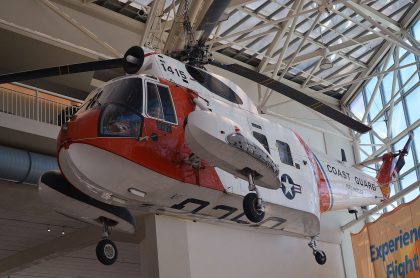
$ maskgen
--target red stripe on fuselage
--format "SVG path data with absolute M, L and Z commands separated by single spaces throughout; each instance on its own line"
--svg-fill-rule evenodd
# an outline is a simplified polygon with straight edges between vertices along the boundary
M 331 209 L 331 193 L 327 183 L 327 179 L 322 170 L 321 167 L 315 158 L 313 153 L 303 140 L 298 134 L 294 132 L 294 133 L 304 148 L 312 167 L 313 173 L 316 179 L 319 194 L 320 202 L 320 211 L 323 212 L 327 211 Z
M 99 137 L 97 133 L 100 114 L 100 109 L 92 109 L 76 115 L 68 124 L 68 129 L 66 132 L 60 131 L 59 141 L 60 147 L 64 147 L 74 143 L 81 143 L 88 144 L 113 153 L 163 175 L 183 182 L 209 188 L 220 191 L 224 191 L 224 187 L 214 167 L 209 165 L 206 161 L 201 161 L 200 167 L 193 167 L 188 159 L 192 153 L 190 149 L 186 146 L 184 137 L 185 131 L 184 123 L 189 113 L 195 110 L 195 105 L 192 100 L 194 93 L 188 89 L 164 80 L 159 80 L 170 88 L 178 119 L 178 125 L 173 125 L 149 118 L 145 118 L 142 132 L 142 136 L 150 136 L 153 134 L 157 134 L 157 140 L 138 140 L 134 138 Z M 165 130 L 162 126 L 163 125 L 170 130 Z
M 154 51 L 152 52 L 151 52 L 144 54 L 144 57 L 147 57 L 152 55 L 159 54 L 159 52 Z

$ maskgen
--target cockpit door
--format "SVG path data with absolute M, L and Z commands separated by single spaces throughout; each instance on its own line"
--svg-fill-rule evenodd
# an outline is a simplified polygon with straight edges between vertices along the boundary
M 144 123 L 143 135 L 140 140 L 145 141 L 154 155 L 153 160 L 176 160 L 176 150 L 179 139 L 177 135 L 177 130 L 179 127 L 174 104 L 169 87 L 155 80 L 149 79 L 145 79 L 144 88 L 145 88 L 144 93 L 145 98 L 144 111 L 145 118 Z

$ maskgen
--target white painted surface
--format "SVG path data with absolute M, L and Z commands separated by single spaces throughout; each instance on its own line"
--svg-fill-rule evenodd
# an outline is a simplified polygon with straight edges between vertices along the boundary
M 332 277 L 336 278 L 345 277 L 339 244 L 320 242 L 319 246 L 328 254 L 327 263 L 323 266 L 319 266 L 315 261 L 311 251 L 307 245 L 307 240 L 303 239 L 242 230 L 221 226 L 189 221 L 181 221 L 174 218 L 160 215 L 156 217 L 157 236 L 160 272 L 160 278 L 202 278 L 219 277 L 240 278 L 262 277 L 266 278 L 275 277 Z

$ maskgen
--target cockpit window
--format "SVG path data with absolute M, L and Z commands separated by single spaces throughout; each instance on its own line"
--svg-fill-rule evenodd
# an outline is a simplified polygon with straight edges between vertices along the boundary
M 286 143 L 278 140 L 276 141 L 279 152 L 280 159 L 282 163 L 292 166 L 294 166 L 291 151 L 289 145 Z
M 165 86 L 150 82 L 147 82 L 147 113 L 150 117 L 166 121 L 172 123 L 176 124 L 177 122 L 175 111 L 171 96 L 168 88 Z
M 194 79 L 211 92 L 231 102 L 238 104 L 243 104 L 241 99 L 231 88 L 218 79 L 213 76 L 209 74 L 205 71 L 186 64 L 186 68 L 188 72 Z
M 157 87 L 154 83 L 147 83 L 147 114 L 152 117 L 160 119 L 163 119 L 163 114 L 162 107 L 160 103 L 159 95 Z
M 136 112 L 140 114 L 142 113 L 143 102 L 142 83 L 142 79 L 138 78 L 126 78 L 107 84 L 98 95 L 96 102 L 100 105 L 107 103 L 112 103 L 121 104 L 127 106 Z
M 126 78 L 124 79 L 120 79 L 111 83 L 107 84 L 105 87 L 96 89 L 89 94 L 82 106 L 78 109 L 78 113 L 88 110 L 95 107 L 101 106 L 107 103 L 111 103 L 123 105 L 130 108 L 137 113 L 142 114 L 143 100 L 142 79 L 138 78 Z
M 142 78 L 129 78 L 119 79 L 108 84 L 89 100 L 86 109 L 93 107 L 101 107 L 101 111 L 99 125 L 99 135 L 107 137 L 123 137 L 138 138 L 141 136 L 141 132 L 143 121 L 142 110 L 143 112 L 143 101 Z
M 254 138 L 256 138 L 263 146 L 267 151 L 269 154 L 270 152 L 270 151 L 268 143 L 266 136 L 258 132 L 254 131 L 253 134 Z

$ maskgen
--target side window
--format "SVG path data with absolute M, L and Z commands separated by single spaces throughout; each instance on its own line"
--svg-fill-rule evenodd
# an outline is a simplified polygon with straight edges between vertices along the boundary
M 266 136 L 260 133 L 254 131 L 253 134 L 253 135 L 264 147 L 267 151 L 269 154 L 270 152 L 268 142 Z
M 152 117 L 154 118 L 163 119 L 163 113 L 156 84 L 152 83 L 147 83 L 147 114 Z
M 168 88 L 166 87 L 157 85 L 159 92 L 161 102 L 165 121 L 175 123 L 177 122 L 174 108 L 171 96 Z
M 241 98 L 227 85 L 217 78 L 211 75 L 205 71 L 194 67 L 187 64 L 186 68 L 188 72 L 194 79 L 211 92 L 233 103 L 238 104 L 243 104 Z
M 151 82 L 147 82 L 147 114 L 151 117 L 163 120 L 172 123 L 176 124 L 177 123 L 175 111 L 171 96 L 168 88 Z
M 276 142 L 279 152 L 280 159 L 282 163 L 292 166 L 294 166 L 292 157 L 289 145 L 287 143 L 277 140 Z

